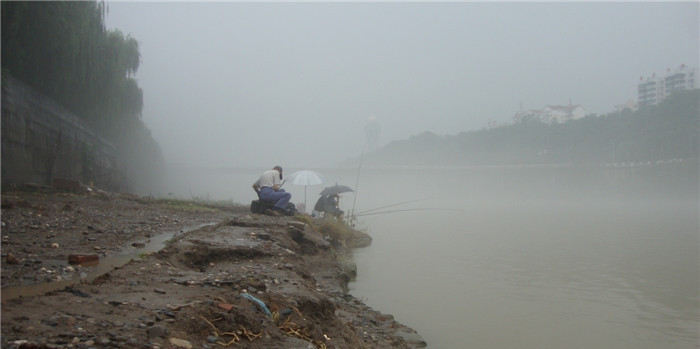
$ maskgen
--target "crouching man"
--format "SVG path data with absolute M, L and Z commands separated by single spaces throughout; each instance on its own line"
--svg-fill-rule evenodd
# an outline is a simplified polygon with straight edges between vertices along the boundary
M 272 203 L 274 203 L 274 207 L 269 212 L 271 215 L 282 216 L 291 198 L 291 194 L 281 188 L 283 176 L 283 170 L 281 166 L 276 166 L 271 170 L 265 171 L 256 182 L 252 185 L 254 190 L 258 193 L 260 200 Z

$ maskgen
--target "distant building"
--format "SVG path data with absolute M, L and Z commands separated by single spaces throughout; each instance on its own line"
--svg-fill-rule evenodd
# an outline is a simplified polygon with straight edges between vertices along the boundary
M 569 104 L 568 106 L 556 105 L 548 105 L 543 108 L 544 109 L 538 110 L 533 109 L 526 111 L 517 112 L 513 118 L 515 123 L 521 122 L 525 119 L 530 118 L 536 119 L 542 122 L 550 124 L 561 123 L 582 118 L 586 115 L 586 111 L 582 106 Z
M 364 128 L 366 137 L 367 145 L 367 151 L 373 151 L 377 149 L 379 145 L 380 141 L 380 135 L 381 129 L 379 125 L 376 120 L 376 118 L 372 116 L 368 121 Z
M 645 79 L 641 76 L 638 85 L 638 107 L 658 104 L 674 92 L 681 90 L 690 90 L 698 88 L 697 73 L 697 68 L 692 68 L 682 64 L 681 66 L 673 70 L 667 68 L 666 75 L 662 77 L 657 77 L 655 73 L 652 76 Z

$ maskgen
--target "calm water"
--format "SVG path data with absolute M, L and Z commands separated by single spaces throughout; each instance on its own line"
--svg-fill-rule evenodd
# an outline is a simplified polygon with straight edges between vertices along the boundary
M 641 191 L 633 185 L 622 189 L 616 181 L 609 188 L 605 183 L 556 177 L 518 180 L 512 173 L 506 176 L 511 184 L 528 186 L 517 191 L 503 184 L 498 175 L 479 178 L 481 184 L 456 188 L 450 179 L 466 175 L 458 171 L 451 174 L 400 175 L 403 189 L 431 185 L 434 193 L 450 193 L 442 198 L 412 203 L 412 207 L 452 207 L 460 211 L 404 211 L 364 217 L 374 241 L 370 247 L 357 251 L 358 279 L 351 287 L 351 293 L 384 312 L 392 313 L 401 321 L 415 328 L 433 348 L 698 348 L 700 327 L 699 284 L 700 270 L 698 200 L 692 189 L 684 194 L 674 192 L 674 185 L 641 183 L 647 190 Z M 558 175 L 567 175 L 569 171 L 559 171 Z
M 391 210 L 395 212 L 361 216 L 358 224 L 373 236 L 372 246 L 354 252 L 359 275 L 350 292 L 382 312 L 394 314 L 398 320 L 416 329 L 432 348 L 697 348 L 700 344 L 700 241 L 697 164 L 686 166 L 651 166 L 635 168 L 538 168 L 362 169 L 357 183 L 357 170 L 320 170 L 329 182 L 357 186 L 357 196 L 344 193 L 340 208 L 360 212 L 386 206 L 369 214 Z M 194 190 L 195 195 L 246 203 L 255 198 L 250 186 L 259 173 L 210 173 L 205 187 Z M 304 187 L 288 186 L 296 202 L 303 202 Z M 305 188 L 310 206 L 323 186 Z

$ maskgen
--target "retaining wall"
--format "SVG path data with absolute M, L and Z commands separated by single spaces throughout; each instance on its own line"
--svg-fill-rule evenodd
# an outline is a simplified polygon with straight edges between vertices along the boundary
M 117 161 L 117 148 L 91 130 L 89 126 L 75 115 L 56 102 L 16 79 L 2 75 L 1 173 L 2 185 L 22 183 L 34 183 L 44 185 L 51 185 L 55 182 L 79 182 L 114 191 L 122 191 L 124 183 L 123 172 Z

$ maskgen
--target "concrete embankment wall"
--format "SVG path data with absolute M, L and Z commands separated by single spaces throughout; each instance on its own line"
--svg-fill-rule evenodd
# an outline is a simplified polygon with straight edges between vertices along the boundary
M 91 130 L 85 122 L 56 102 L 25 84 L 11 77 L 2 75 L 2 159 L 2 185 L 22 183 L 34 183 L 44 185 L 52 185 L 56 183 L 74 183 L 93 184 L 100 188 L 117 191 L 121 191 L 124 184 L 123 172 L 117 161 L 117 148 Z

